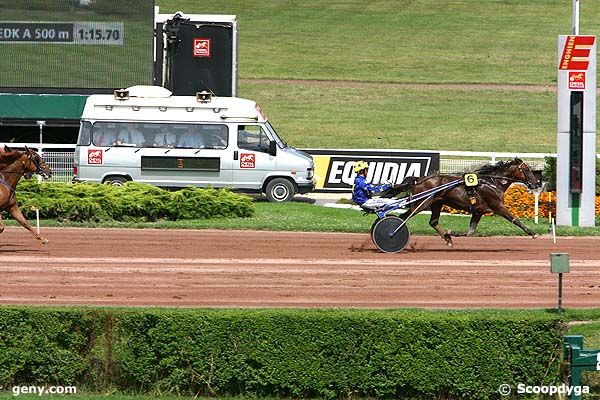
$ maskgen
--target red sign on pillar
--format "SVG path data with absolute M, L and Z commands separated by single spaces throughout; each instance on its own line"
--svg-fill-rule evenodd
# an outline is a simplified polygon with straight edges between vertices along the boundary
M 595 36 L 573 36 L 568 36 L 564 46 L 559 65 L 559 70 L 588 70 L 589 62 L 590 53 L 594 45 L 595 40 Z
M 568 80 L 568 86 L 570 90 L 585 90 L 586 86 L 586 71 L 569 71 Z

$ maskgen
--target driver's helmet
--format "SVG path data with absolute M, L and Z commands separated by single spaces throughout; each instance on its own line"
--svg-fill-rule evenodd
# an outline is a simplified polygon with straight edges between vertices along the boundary
M 354 163 L 354 167 L 353 168 L 355 173 L 358 173 L 368 168 L 368 164 L 365 162 L 361 160 Z

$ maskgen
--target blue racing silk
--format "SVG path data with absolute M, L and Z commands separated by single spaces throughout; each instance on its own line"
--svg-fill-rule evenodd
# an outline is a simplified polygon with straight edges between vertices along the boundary
M 362 175 L 356 175 L 354 182 L 352 195 L 352 199 L 356 204 L 361 205 L 369 199 L 370 199 L 373 193 L 380 193 L 389 189 L 392 186 L 389 184 L 375 185 L 367 183 L 366 178 Z

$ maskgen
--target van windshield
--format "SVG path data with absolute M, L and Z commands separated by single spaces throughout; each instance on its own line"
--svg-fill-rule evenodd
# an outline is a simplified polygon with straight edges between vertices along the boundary
M 285 141 L 280 137 L 274 128 L 270 123 L 268 120 L 265 125 L 275 141 L 280 148 L 284 148 L 288 146 L 287 145 Z
M 91 140 L 91 136 L 92 124 L 88 121 L 83 121 L 80 126 L 80 129 L 78 137 L 77 145 L 80 145 L 85 146 L 89 145 Z

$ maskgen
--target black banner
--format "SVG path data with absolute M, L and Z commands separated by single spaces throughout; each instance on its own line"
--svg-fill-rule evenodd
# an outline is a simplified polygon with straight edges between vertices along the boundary
M 355 162 L 361 160 L 366 162 L 369 166 L 367 180 L 374 184 L 386 183 L 399 184 L 408 176 L 424 176 L 439 171 L 440 160 L 439 153 L 381 151 L 373 150 L 303 150 L 312 155 L 315 162 L 315 177 L 317 181 L 316 186 L 316 191 L 351 191 L 355 176 L 353 168 Z

